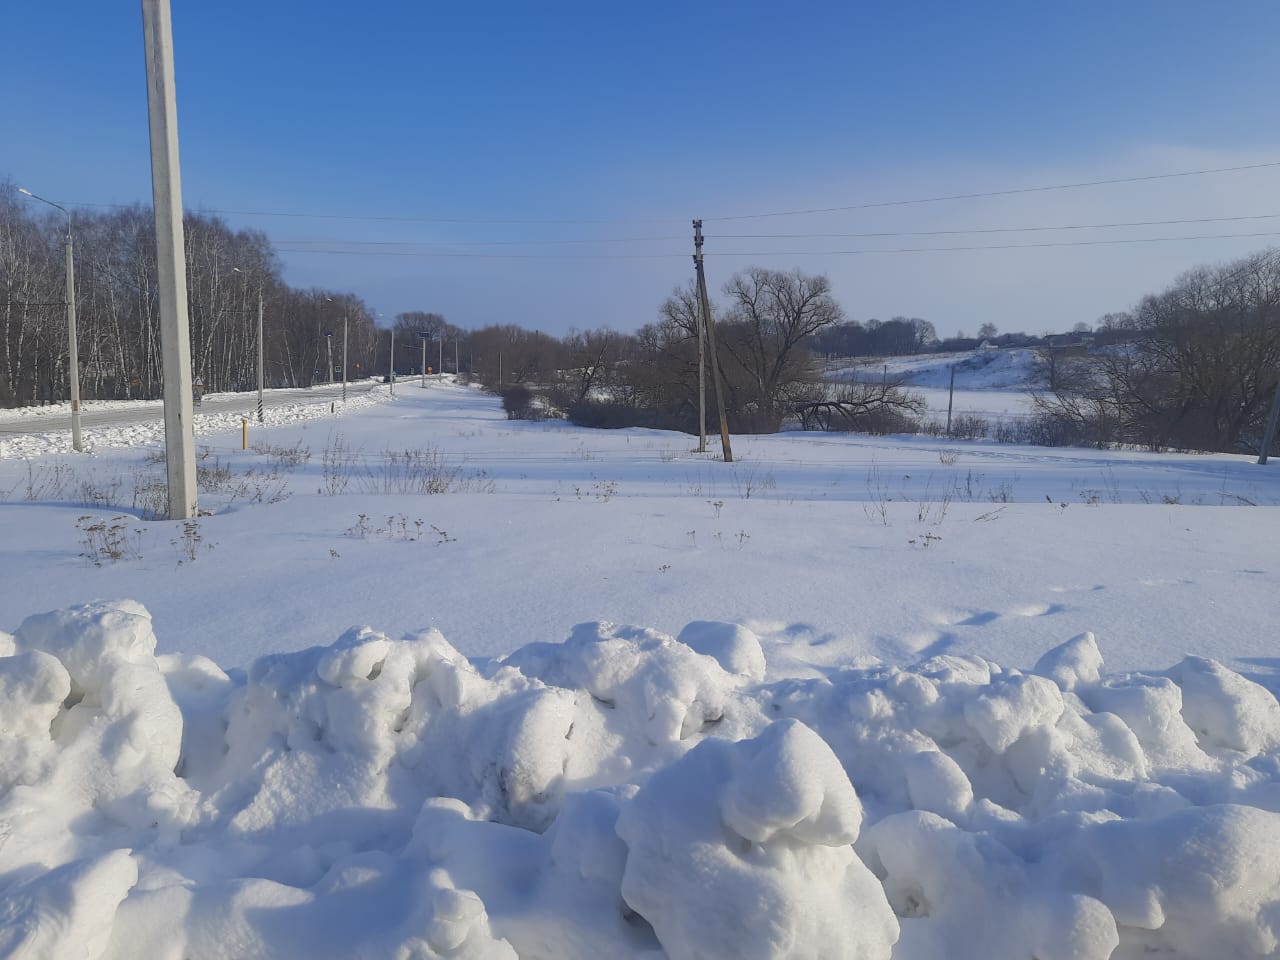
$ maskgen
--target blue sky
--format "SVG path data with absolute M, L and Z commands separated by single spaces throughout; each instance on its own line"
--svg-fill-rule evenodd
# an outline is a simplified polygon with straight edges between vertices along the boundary
M 707 217 L 708 278 L 713 291 L 734 271 L 751 264 L 828 274 L 849 318 L 923 316 L 946 335 L 991 321 L 1003 330 L 1053 331 L 1129 306 L 1195 264 L 1226 260 L 1280 241 L 1280 236 L 1080 246 L 891 253 L 841 252 L 1280 232 L 1277 219 L 1023 233 L 947 232 L 1280 214 L 1280 167 L 1098 187 L 796 216 L 721 221 L 713 218 L 1280 162 L 1275 102 L 1280 5 L 1262 2 L 990 3 L 472 3 L 176 0 L 173 12 L 184 199 L 188 208 L 222 212 L 231 225 L 263 228 L 278 244 L 290 283 L 354 291 L 378 311 L 436 310 L 463 327 L 510 322 L 553 332 L 600 326 L 631 330 L 654 319 L 662 297 L 690 276 L 689 220 Z M 7 106 L 0 175 L 60 201 L 97 204 L 150 202 L 141 16 L 138 4 L 67 0 L 10 5 L 0 79 Z M 934 235 L 815 237 L 867 233 Z

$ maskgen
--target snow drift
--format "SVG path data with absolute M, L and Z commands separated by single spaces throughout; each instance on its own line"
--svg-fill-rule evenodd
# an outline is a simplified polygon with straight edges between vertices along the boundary
M 1107 675 L 1092 635 L 1067 641 L 1024 674 L 975 657 L 938 656 L 911 666 L 832 670 L 820 679 L 768 679 L 759 641 L 741 625 L 693 622 L 676 639 L 647 629 L 584 623 L 563 643 L 532 643 L 499 660 L 469 662 L 435 631 L 394 639 L 367 628 L 350 630 L 330 646 L 263 658 L 231 674 L 200 656 L 157 656 L 149 614 L 139 604 L 120 600 L 34 616 L 0 639 L 0 956 L 111 958 L 596 958 L 950 958 L 1265 957 L 1280 951 L 1280 706 L 1268 691 L 1213 660 L 1190 658 L 1161 674 Z

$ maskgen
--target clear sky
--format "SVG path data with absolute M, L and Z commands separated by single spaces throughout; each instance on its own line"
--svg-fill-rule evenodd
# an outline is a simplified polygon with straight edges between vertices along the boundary
M 784 216 L 717 219 L 1280 162 L 1278 114 L 1280 5 L 1265 0 L 1081 2 L 600 2 L 335 2 L 331 0 L 173 0 L 184 204 L 269 233 L 281 252 L 290 284 L 353 291 L 387 316 L 409 309 L 436 310 L 461 327 L 510 322 L 555 333 L 603 325 L 629 331 L 654 319 L 661 299 L 691 275 L 690 218 L 704 217 L 712 294 L 736 270 L 752 264 L 828 274 L 849 318 L 924 316 L 945 335 L 993 321 L 1001 330 L 1055 331 L 1131 305 L 1196 263 L 1219 262 L 1280 242 L 1280 166 L 1072 189 Z M 8 4 L 0 82 L 6 108 L 0 143 L 0 175 L 55 200 L 91 205 L 151 201 L 140 4 L 97 0 Z M 1077 246 L 1014 246 L 1225 234 L 1228 238 Z M 1098 228 L 1092 225 L 1170 220 L 1208 222 Z M 975 233 L 966 231 L 1085 226 L 1091 229 Z

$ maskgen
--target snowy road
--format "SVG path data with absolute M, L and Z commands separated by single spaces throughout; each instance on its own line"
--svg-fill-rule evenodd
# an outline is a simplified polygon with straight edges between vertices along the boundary
M 82 426 L 87 429 L 128 426 L 163 421 L 163 400 L 85 402 L 82 408 Z M 44 433 L 71 429 L 71 416 L 66 404 L 50 408 L 25 408 L 23 415 L 0 418 L 0 436 Z M 264 391 L 264 409 L 273 409 L 288 405 L 327 404 L 342 399 L 342 384 L 327 384 L 309 388 L 277 389 Z M 251 415 L 256 406 L 256 391 L 241 393 L 226 393 L 207 395 L 196 409 L 199 414 L 224 414 L 238 412 Z M 347 385 L 348 396 L 361 396 L 373 390 L 375 385 L 372 380 Z

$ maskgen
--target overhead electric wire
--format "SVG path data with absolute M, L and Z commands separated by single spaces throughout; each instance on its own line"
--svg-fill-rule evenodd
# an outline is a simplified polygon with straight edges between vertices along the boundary
M 819 239 L 876 238 L 1068 231 L 1250 221 L 1280 218 L 1280 213 L 1216 217 L 1186 218 L 1106 223 L 1021 226 L 1017 227 L 963 228 L 942 230 L 811 233 L 708 234 L 707 239 Z M 450 239 L 377 241 L 330 238 L 307 238 L 277 239 L 272 242 L 287 245 L 317 244 L 384 247 L 405 246 L 447 247 L 468 246 L 505 246 L 582 245 L 605 243 L 687 242 L 689 237 L 683 236 L 605 238 L 472 240 L 454 240 Z
M 678 236 L 613 238 L 548 239 L 464 240 L 443 239 L 422 241 L 407 240 L 387 241 L 345 240 L 339 239 L 308 239 L 304 238 L 275 240 L 274 243 L 287 244 L 318 243 L 349 244 L 376 246 L 416 245 L 431 246 L 499 246 L 522 245 L 578 245 L 600 243 L 625 243 L 689 241 L 689 235 Z
M 941 195 L 907 199 L 862 202 L 835 206 L 702 217 L 705 223 L 830 213 L 976 199 L 1154 181 L 1280 167 L 1280 160 L 1260 163 L 1024 187 Z M 202 208 L 198 212 L 222 215 L 379 222 L 493 225 L 504 224 L 543 225 L 651 223 L 685 222 L 685 217 L 639 218 L 508 218 L 420 217 L 289 212 L 258 210 L 235 210 Z M 103 208 L 129 208 L 139 204 L 111 204 L 76 201 L 59 201 L 69 206 Z
M 1248 221 L 1278 218 L 1280 214 L 1259 214 L 1222 217 L 1188 218 L 1089 224 L 1049 225 L 917 231 L 893 231 L 845 233 L 730 234 L 707 234 L 708 238 L 727 239 L 808 239 L 831 238 L 866 238 L 1006 233 L 1063 231 L 1101 229 Z
M 1198 235 L 1175 237 L 1122 238 L 1070 241 L 1048 241 L 1019 244 L 963 245 L 928 247 L 876 248 L 849 250 L 782 251 L 766 252 L 738 252 L 706 253 L 705 256 L 811 256 L 892 253 L 919 253 L 936 252 L 1027 249 L 1153 243 L 1202 240 L 1235 239 L 1269 237 L 1280 237 L 1280 231 L 1233 234 Z
M 934 196 L 922 198 L 886 201 L 876 201 L 829 207 L 730 215 L 703 218 L 705 222 L 768 218 L 829 213 L 960 200 L 976 199 L 1131 183 L 1276 167 L 1280 165 L 1280 160 L 1263 163 L 1117 178 L 1102 179 L 1069 183 Z
M 755 257 L 857 255 L 1052 248 L 1228 239 L 1238 239 L 1280 236 L 1280 231 L 1165 237 L 1124 238 L 1065 241 L 1048 241 L 1020 244 L 958 245 L 927 247 L 874 248 L 842 250 L 711 251 L 703 255 L 710 257 Z M 514 254 L 429 251 L 356 250 L 345 249 L 294 249 L 281 245 L 282 252 L 307 253 L 330 255 L 389 256 L 491 259 L 549 260 L 625 260 L 686 258 L 688 253 L 633 254 Z
M 188 213 L 203 213 L 230 216 L 244 216 L 374 222 L 486 225 L 565 225 L 650 224 L 683 222 L 684 217 L 642 218 L 473 218 L 415 217 L 270 211 L 258 210 L 235 210 L 199 207 L 194 209 L 188 208 Z M 75 207 L 118 209 L 128 209 L 141 204 L 102 203 L 78 201 L 59 201 L 68 206 Z

